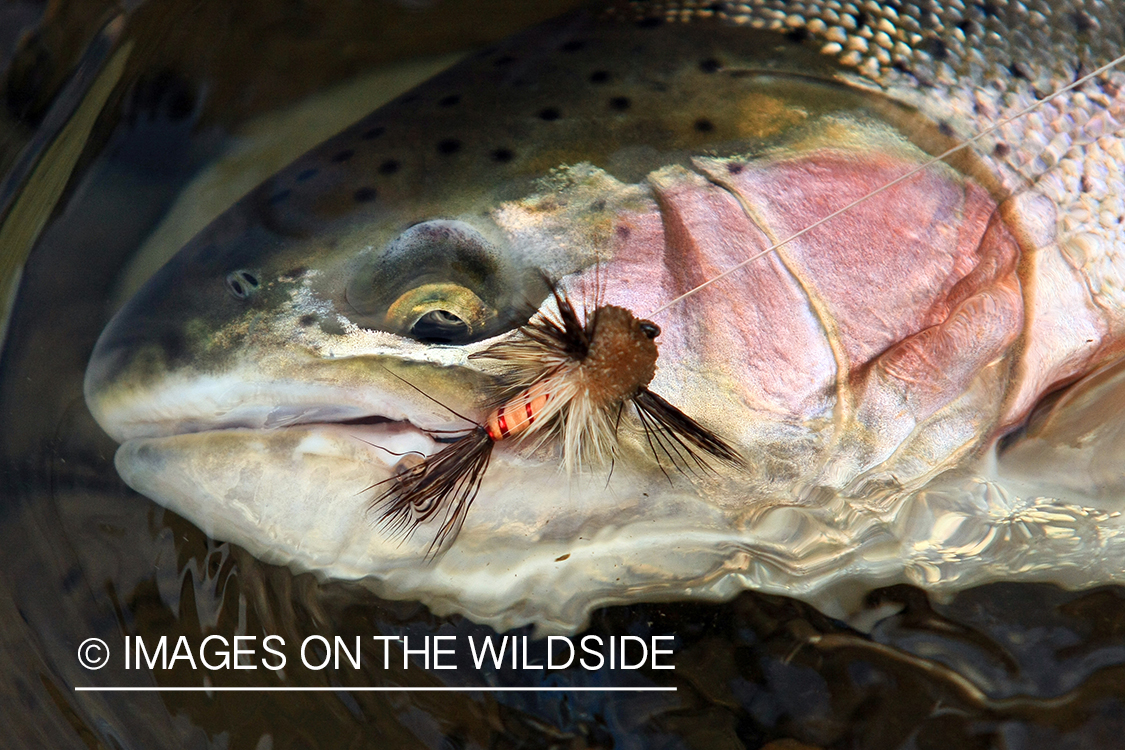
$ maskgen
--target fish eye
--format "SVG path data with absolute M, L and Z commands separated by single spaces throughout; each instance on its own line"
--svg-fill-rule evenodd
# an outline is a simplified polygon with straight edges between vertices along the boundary
M 650 321 L 644 320 L 639 321 L 640 330 L 650 339 L 654 339 L 661 334 L 661 329 L 655 324 Z
M 471 290 L 455 283 L 431 283 L 418 286 L 405 292 L 392 303 L 386 313 L 385 326 L 387 330 L 403 332 L 418 340 L 428 343 L 448 344 L 470 341 L 489 325 L 496 314 Z
M 462 220 L 433 219 L 414 223 L 382 247 L 370 251 L 349 282 L 346 291 L 350 320 L 366 328 L 385 331 L 431 344 L 461 345 L 491 337 L 526 323 L 535 309 L 525 304 L 527 299 L 542 299 L 547 293 L 541 274 L 515 264 L 521 256 L 486 238 L 476 227 Z

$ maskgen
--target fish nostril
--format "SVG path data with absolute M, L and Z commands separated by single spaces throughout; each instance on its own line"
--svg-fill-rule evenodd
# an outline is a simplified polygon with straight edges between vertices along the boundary
M 661 329 L 655 324 L 649 321 L 643 320 L 639 322 L 640 331 L 650 339 L 654 339 L 661 334 Z
M 249 297 L 253 292 L 259 288 L 260 282 L 257 275 L 249 271 L 243 270 L 238 270 L 227 275 L 225 281 L 228 291 L 236 298 L 241 300 Z

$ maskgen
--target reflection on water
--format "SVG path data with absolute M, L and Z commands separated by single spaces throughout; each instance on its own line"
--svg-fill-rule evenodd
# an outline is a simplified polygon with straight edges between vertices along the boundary
M 194 4 L 196 21 L 176 3 L 147 2 L 120 38 L 136 40 L 135 55 L 56 194 L 39 194 L 30 202 L 45 222 L 25 270 L 0 364 L 0 535 L 4 560 L 0 583 L 0 687 L 8 747 L 82 747 L 718 747 L 1112 747 L 1125 731 L 1125 591 L 1115 587 L 1075 593 L 1044 585 L 994 584 L 937 604 L 908 586 L 874 592 L 861 616 L 845 625 L 792 600 L 746 593 L 728 604 L 668 603 L 596 611 L 588 635 L 672 636 L 674 670 L 475 668 L 462 648 L 454 670 L 403 669 L 397 652 L 384 670 L 382 647 L 370 635 L 455 636 L 460 644 L 492 633 L 465 620 L 436 618 L 416 603 L 381 601 L 354 584 L 326 583 L 259 562 L 237 548 L 209 540 L 196 528 L 124 487 L 112 467 L 114 445 L 92 421 L 81 399 L 81 375 L 122 269 L 195 170 L 229 145 L 229 134 L 245 117 L 279 106 L 367 66 L 403 55 L 413 34 L 428 54 L 486 41 L 457 37 L 458 3 L 382 17 L 414 21 L 396 29 L 399 46 L 379 55 L 341 52 L 340 33 L 363 38 L 367 28 L 353 18 L 350 29 L 320 5 L 221 19 L 232 38 L 254 31 L 270 50 L 300 49 L 325 63 L 285 88 L 278 69 L 217 57 L 207 64 L 177 65 L 200 51 L 197 31 L 219 4 Z M 309 635 L 363 637 L 363 669 L 306 670 L 291 651 L 287 670 L 193 670 L 182 660 L 169 670 L 126 669 L 120 657 L 126 635 L 157 639 L 278 635 L 295 645 Z M 80 18 L 64 10 L 40 21 L 49 32 L 23 39 L 7 82 L 4 165 L 36 150 L 36 128 L 50 120 L 50 105 L 107 15 L 86 2 Z M 200 686 L 674 686 L 678 692 L 662 693 L 75 693 L 75 685 Z M 88 637 L 101 637 L 118 656 L 96 673 L 80 667 L 75 650 Z M 546 643 L 533 640 L 528 663 L 544 663 Z M 330 45 L 308 27 L 310 17 L 335 35 Z

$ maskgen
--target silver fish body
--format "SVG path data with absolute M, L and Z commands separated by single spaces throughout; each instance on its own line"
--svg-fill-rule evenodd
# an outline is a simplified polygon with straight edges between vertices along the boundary
M 383 595 L 414 598 L 503 628 L 533 621 L 546 630 L 574 630 L 594 606 L 643 598 L 728 596 L 746 586 L 799 596 L 835 613 L 872 586 L 906 580 L 940 590 L 997 578 L 1040 578 L 1077 586 L 1121 580 L 1120 479 L 1083 484 L 1066 475 L 1078 444 L 1098 467 L 1111 466 L 1119 441 L 1094 403 L 1116 398 L 1114 369 L 1100 374 L 1054 408 L 1073 407 L 1022 427 L 1042 395 L 1116 361 L 1125 331 L 1121 159 L 1125 77 L 1112 71 L 1003 126 L 948 164 L 935 164 L 662 312 L 656 391 L 741 450 L 746 465 L 669 480 L 627 418 L 615 464 L 560 474 L 559 446 L 499 447 L 456 543 L 432 565 L 424 560 L 435 529 L 421 526 L 407 542 L 382 534 L 368 509 L 372 485 L 392 477 L 402 454 L 437 452 L 441 431 L 467 426 L 454 412 L 482 417 L 478 395 L 497 375 L 472 354 L 509 337 L 548 296 L 543 278 L 557 279 L 573 299 L 621 305 L 641 316 L 926 162 L 935 154 L 1108 61 L 1122 46 L 1122 10 L 1102 3 L 1002 3 L 934 9 L 930 4 L 776 3 L 764 6 L 623 3 L 568 16 L 468 60 L 377 111 L 274 176 L 197 236 L 132 299 L 104 332 L 87 372 L 86 398 L 98 422 L 119 442 L 118 471 L 137 489 L 264 559 L 335 577 L 365 579 Z

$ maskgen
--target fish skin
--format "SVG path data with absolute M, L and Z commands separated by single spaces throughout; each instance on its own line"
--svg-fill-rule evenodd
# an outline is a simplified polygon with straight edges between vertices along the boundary
M 804 597 L 832 612 L 871 585 L 904 579 L 938 588 L 1027 573 L 1077 586 L 1116 580 L 1123 552 L 1108 543 L 1086 549 L 1045 543 L 1022 558 L 992 541 L 1013 519 L 1091 539 L 1114 510 L 1060 500 L 1053 514 L 969 474 L 934 480 L 1020 421 L 1041 393 L 1118 354 L 1123 327 L 1119 227 L 1101 218 L 1123 200 L 1113 167 L 1121 151 L 1122 75 L 1113 72 L 1000 129 L 954 169 L 935 165 L 922 176 L 965 199 L 949 221 L 934 220 L 938 236 L 974 211 L 986 216 L 999 201 L 1002 226 L 980 224 L 971 240 L 997 250 L 943 271 L 944 317 L 902 329 L 917 363 L 943 353 L 918 336 L 977 300 L 985 309 L 966 318 L 975 326 L 1002 309 L 995 348 L 983 350 L 957 383 L 915 388 L 917 364 L 900 392 L 885 385 L 913 354 L 881 344 L 850 360 L 834 314 L 806 312 L 810 348 L 777 346 L 766 370 L 813 374 L 802 384 L 750 377 L 735 364 L 761 353 L 776 333 L 741 342 L 699 346 L 690 333 L 716 329 L 715 311 L 739 310 L 738 295 L 818 294 L 817 283 L 768 282 L 802 276 L 795 245 L 683 308 L 664 328 L 656 390 L 754 455 L 750 477 L 727 472 L 667 486 L 632 436 L 611 484 L 581 480 L 579 490 L 557 481 L 558 456 L 499 452 L 458 544 L 434 566 L 419 565 L 428 539 L 399 546 L 380 537 L 353 488 L 368 486 L 394 463 L 363 440 L 430 452 L 434 442 L 407 425 L 349 428 L 315 423 L 377 415 L 433 431 L 464 424 L 385 373 L 392 369 L 456 412 L 476 409 L 473 394 L 489 376 L 468 359 L 517 320 L 501 316 L 481 340 L 440 348 L 374 328 L 363 283 L 407 272 L 384 251 L 414 223 L 437 219 L 470 228 L 483 272 L 471 276 L 498 310 L 517 309 L 541 271 L 589 290 L 591 262 L 605 260 L 609 300 L 644 314 L 705 277 L 665 254 L 672 216 L 716 269 L 730 238 L 703 239 L 702 226 L 727 227 L 740 216 L 770 234 L 780 231 L 730 169 L 759 164 L 772 176 L 796 162 L 801 151 L 889 154 L 903 170 L 925 156 L 898 133 L 931 151 L 995 122 L 1120 50 L 1123 12 L 1109 5 L 1054 3 L 1054 11 L 1075 29 L 1038 20 L 1046 5 L 996 3 L 965 11 L 869 4 L 846 19 L 828 5 L 779 3 L 746 11 L 724 2 L 696 11 L 667 4 L 626 4 L 575 14 L 507 42 L 392 103 L 279 173 L 199 235 L 129 303 L 102 337 L 87 376 L 87 399 L 95 416 L 122 445 L 117 465 L 128 482 L 194 520 L 209 534 L 239 542 L 264 559 L 339 577 L 365 577 L 380 594 L 421 599 L 440 612 L 458 611 L 501 628 L 532 621 L 546 630 L 574 630 L 597 604 L 672 595 L 728 596 L 745 585 Z M 260 285 L 240 300 L 229 292 L 229 273 L 248 268 Z M 895 416 L 929 387 L 941 396 L 907 422 Z M 767 325 L 796 308 L 760 310 Z

